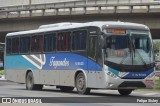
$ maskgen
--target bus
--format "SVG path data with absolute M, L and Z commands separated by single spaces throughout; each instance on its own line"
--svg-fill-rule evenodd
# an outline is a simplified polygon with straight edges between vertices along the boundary
M 6 79 L 14 82 L 26 84 L 26 90 L 41 90 L 43 87 L 43 85 L 54 86 L 59 89 L 63 91 L 71 91 L 76 88 L 79 94 L 89 94 L 91 89 L 104 89 L 117 90 L 122 95 L 129 95 L 134 90 L 140 88 L 146 88 L 150 89 L 154 87 L 154 67 L 153 48 L 151 34 L 149 28 L 145 25 L 135 23 L 114 21 L 93 21 L 95 22 L 77 23 L 65 22 L 40 26 L 39 28 L 34 30 L 24 31 L 9 33 L 6 36 L 5 63 L 5 67 Z
M 5 44 L 0 42 L 0 75 L 3 74 L 4 74 L 4 63 L 3 65 L 4 61 L 4 50 Z

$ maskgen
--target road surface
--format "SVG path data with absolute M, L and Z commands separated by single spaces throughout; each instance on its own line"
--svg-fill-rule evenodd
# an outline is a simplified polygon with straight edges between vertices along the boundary
M 147 99 L 155 99 L 158 97 L 160 100 L 160 92 L 150 91 L 137 90 L 133 91 L 131 95 L 129 96 L 122 96 L 115 90 L 92 90 L 90 95 L 81 95 L 77 94 L 76 89 L 72 90 L 74 91 L 66 92 L 62 92 L 58 89 L 57 89 L 53 86 L 44 86 L 43 90 L 41 91 L 30 91 L 25 89 L 25 84 L 19 84 L 11 82 L 5 81 L 0 81 L 0 97 L 2 98 L 9 97 L 22 98 L 20 97 L 27 98 L 33 98 L 33 97 L 37 98 L 41 98 L 45 97 L 45 98 L 49 99 L 49 103 L 51 102 L 55 102 L 55 105 L 60 106 L 70 105 L 71 106 L 75 106 L 75 102 L 76 104 L 76 106 L 85 106 L 87 103 L 87 106 L 98 106 L 96 105 L 104 106 L 109 105 L 113 106 L 117 105 L 128 106 L 127 104 L 131 105 L 129 106 L 135 105 L 135 104 L 128 104 L 130 103 L 134 103 L 135 101 L 136 105 L 142 106 L 146 106 L 146 103 L 145 105 L 142 103 L 140 101 L 141 100 L 147 97 Z M 153 102 L 154 105 L 158 106 L 159 104 Z M 137 100 L 139 100 L 139 102 L 141 103 L 137 103 Z M 47 106 L 49 106 L 52 104 L 47 104 Z M 151 104 L 147 103 L 148 106 Z M 42 105 L 38 105 L 36 106 L 40 106 Z M 158 101 L 159 102 L 160 104 L 160 101 Z M 15 105 L 10 105 L 13 106 Z M 27 105 L 26 103 L 25 105 Z

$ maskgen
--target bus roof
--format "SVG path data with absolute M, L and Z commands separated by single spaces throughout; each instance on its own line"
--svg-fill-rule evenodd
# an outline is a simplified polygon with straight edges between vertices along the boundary
M 23 35 L 32 34 L 47 32 L 62 30 L 73 29 L 77 28 L 90 27 L 88 26 L 99 27 L 101 29 L 103 28 L 101 27 L 105 25 L 108 26 L 119 26 L 119 28 L 124 27 L 122 28 L 126 27 L 124 28 L 130 27 L 134 27 L 134 29 L 138 28 L 146 30 L 150 30 L 149 29 L 146 25 L 134 23 L 125 22 L 115 21 L 94 21 L 94 22 L 78 23 L 65 22 L 61 23 L 52 24 L 44 25 L 41 26 L 37 29 L 25 31 L 23 31 L 8 33 L 7 36 Z

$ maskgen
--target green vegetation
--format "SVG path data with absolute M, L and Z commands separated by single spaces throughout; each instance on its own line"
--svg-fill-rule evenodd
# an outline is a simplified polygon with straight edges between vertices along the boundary
M 4 74 L 4 70 L 0 70 L 0 74 Z
M 140 89 L 136 89 L 139 91 L 146 92 L 160 92 L 160 79 L 156 79 L 155 82 L 155 88 L 151 89 L 142 89 L 144 88 Z
M 156 88 L 156 90 L 160 90 L 160 80 L 155 80 Z
M 160 41 L 153 41 L 153 48 L 155 53 L 159 52 L 160 48 Z

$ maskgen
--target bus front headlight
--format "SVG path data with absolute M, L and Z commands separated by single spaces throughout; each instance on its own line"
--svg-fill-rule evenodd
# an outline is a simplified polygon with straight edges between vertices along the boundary
M 113 78 L 118 78 L 115 74 L 109 71 L 108 70 L 107 75 Z

